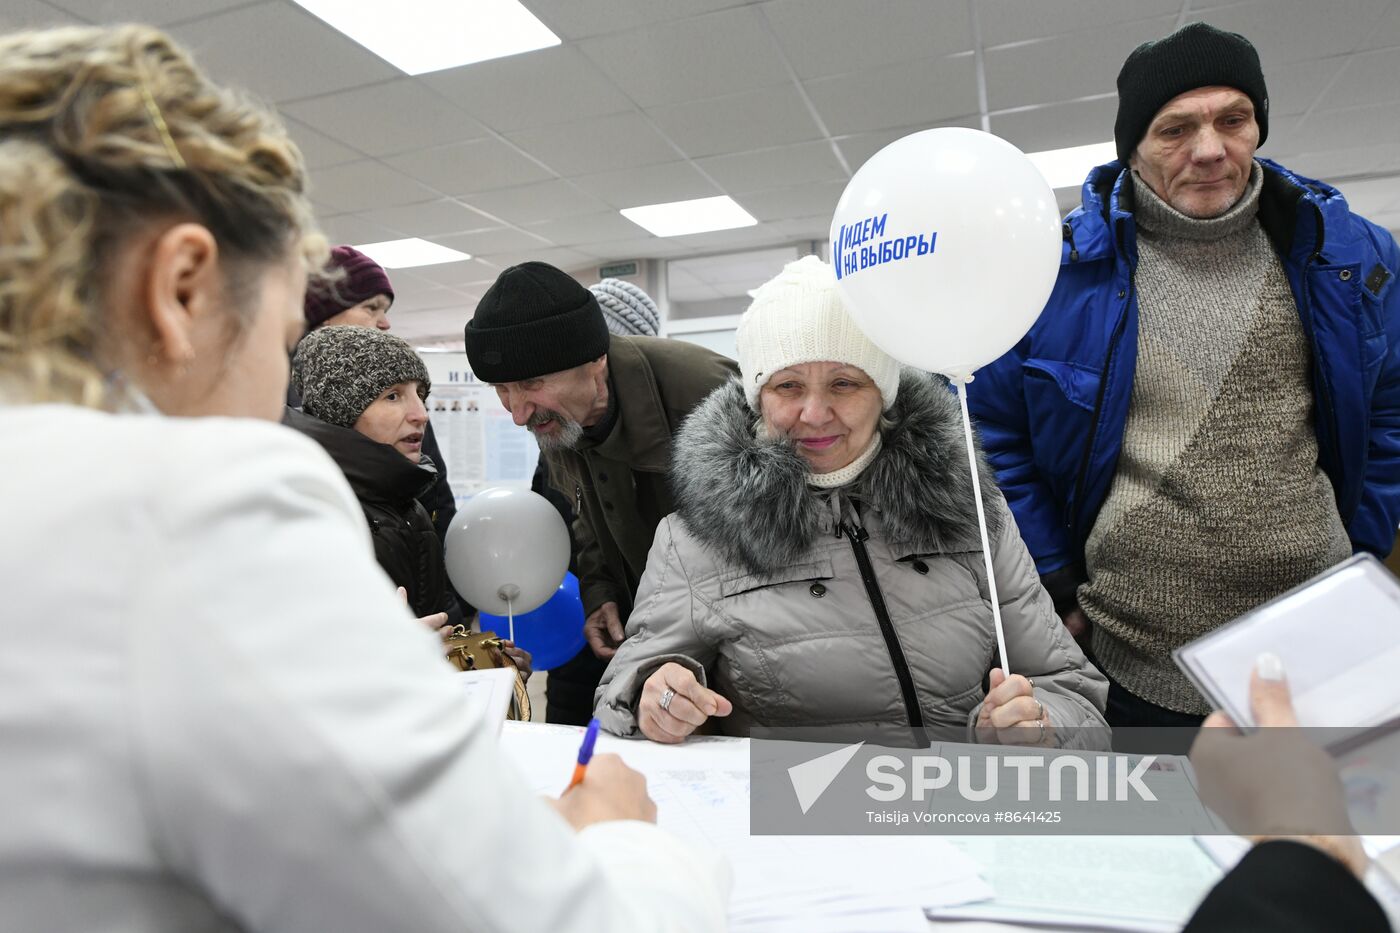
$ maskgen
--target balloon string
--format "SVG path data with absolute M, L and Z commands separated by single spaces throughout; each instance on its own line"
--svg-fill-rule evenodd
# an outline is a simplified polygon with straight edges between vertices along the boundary
M 513 601 L 507 597 L 508 619 L 508 624 L 509 640 L 514 643 Z
M 974 446 L 966 393 L 966 385 L 971 379 L 970 375 L 952 379 L 956 385 L 962 413 L 964 435 L 973 487 L 974 496 L 996 635 L 1003 673 L 1008 678 L 1011 674 L 994 572 L 987 525 L 981 492 L 979 473 Z

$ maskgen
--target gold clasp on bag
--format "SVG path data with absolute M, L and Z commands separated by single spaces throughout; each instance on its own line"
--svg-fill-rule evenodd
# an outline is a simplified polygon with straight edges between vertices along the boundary
M 445 640 L 444 647 L 448 661 L 460 671 L 475 671 L 507 667 L 516 671 L 513 700 L 507 716 L 508 720 L 527 721 L 531 718 L 531 708 L 525 681 L 511 658 L 504 651 L 503 641 L 493 633 L 472 632 L 462 625 L 457 625 Z

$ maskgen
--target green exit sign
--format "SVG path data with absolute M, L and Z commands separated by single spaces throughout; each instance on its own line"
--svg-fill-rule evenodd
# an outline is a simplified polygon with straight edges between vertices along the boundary
M 599 267 L 598 273 L 601 278 L 636 276 L 638 269 L 638 263 L 635 261 L 630 261 L 610 264 Z

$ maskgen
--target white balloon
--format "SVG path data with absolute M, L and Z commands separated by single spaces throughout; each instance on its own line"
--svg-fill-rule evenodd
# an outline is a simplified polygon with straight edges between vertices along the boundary
M 569 532 L 559 512 L 548 500 L 528 490 L 492 486 L 474 495 L 455 515 L 445 536 L 445 556 L 448 575 L 457 592 L 481 612 L 503 616 L 512 611 L 517 616 L 537 609 L 553 596 L 567 572 L 570 553 Z
M 831 226 L 832 260 L 838 271 L 840 289 L 857 324 L 875 344 L 906 365 L 961 378 L 1001 356 L 1025 335 L 1045 306 L 1057 276 L 1061 252 L 1061 218 L 1053 191 L 1025 154 L 997 136 L 966 128 L 935 128 L 900 138 L 875 154 L 854 175 L 839 200 Z

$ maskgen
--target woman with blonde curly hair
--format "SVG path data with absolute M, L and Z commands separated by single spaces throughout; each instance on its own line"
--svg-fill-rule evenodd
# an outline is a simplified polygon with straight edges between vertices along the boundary
M 438 930 L 717 929 L 723 924 L 722 869 L 646 824 L 655 814 L 640 777 L 609 756 L 596 757 L 584 783 L 546 807 L 501 764 L 492 725 L 470 714 L 434 634 L 416 624 L 375 562 L 361 509 L 337 468 L 313 442 L 278 425 L 308 276 L 326 257 L 310 212 L 302 159 L 273 116 L 210 83 L 164 34 L 146 27 L 62 29 L 0 36 L 0 591 L 0 800 L 0 930 Z

